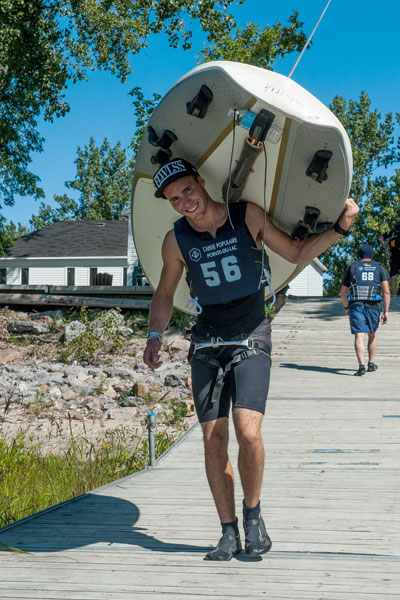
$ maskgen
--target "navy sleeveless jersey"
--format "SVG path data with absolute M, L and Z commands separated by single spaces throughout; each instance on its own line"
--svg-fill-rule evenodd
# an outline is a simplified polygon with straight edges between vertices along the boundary
M 195 231 L 183 217 L 174 223 L 175 236 L 183 257 L 188 268 L 191 291 L 192 296 L 198 298 L 200 305 L 204 306 L 227 303 L 253 294 L 260 289 L 260 270 L 255 262 L 254 250 L 251 246 L 250 235 L 245 222 L 246 202 L 237 202 L 229 206 L 233 229 L 229 220 L 219 229 L 215 238 Z M 268 268 L 268 261 L 264 264 Z
M 382 300 L 380 266 L 379 262 L 373 261 L 364 262 L 362 261 L 356 261 L 352 266 L 352 272 L 353 282 L 350 288 L 348 298 L 349 301 L 377 301 Z

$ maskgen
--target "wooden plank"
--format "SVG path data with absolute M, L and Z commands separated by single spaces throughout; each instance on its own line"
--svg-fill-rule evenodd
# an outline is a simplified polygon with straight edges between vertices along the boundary
M 107 286 L 103 285 L 95 286 L 68 286 L 48 285 L 48 293 L 53 294 L 70 295 L 68 294 L 87 295 L 107 295 L 134 296 L 141 295 L 152 296 L 154 292 L 153 288 L 149 286 Z
M 273 542 L 272 552 L 257 562 L 242 555 L 226 564 L 203 562 L 204 551 L 219 538 L 219 523 L 205 476 L 201 430 L 198 426 L 151 469 L 94 491 L 78 502 L 62 507 L 0 533 L 0 541 L 32 549 L 33 555 L 12 555 L 3 552 L 0 564 L 0 598 L 91 600 L 147 599 L 153 597 L 197 600 L 266 597 L 270 600 L 392 600 L 400 595 L 400 549 L 399 468 L 398 464 L 400 419 L 383 417 L 399 411 L 396 336 L 382 328 L 378 353 L 382 360 L 378 372 L 364 378 L 353 378 L 349 362 L 355 358 L 347 320 L 342 313 L 339 300 L 328 302 L 322 298 L 321 302 L 287 303 L 273 324 L 279 343 L 275 345 L 271 392 L 263 427 L 267 458 L 262 493 L 262 508 Z M 392 329 L 400 329 L 400 312 L 391 311 Z M 236 476 L 237 447 L 232 430 L 231 448 Z M 240 516 L 241 500 L 238 483 L 237 510 Z
M 119 307 L 123 308 L 148 309 L 150 304 L 150 300 L 141 299 L 119 298 L 96 298 L 85 296 L 66 296 L 46 294 L 8 294 L 2 293 L 0 296 L 0 304 L 11 305 L 40 305 L 73 306 L 83 306 L 105 308 Z
M 235 589 L 231 578 L 226 580 L 220 577 L 221 570 L 208 568 L 208 572 L 194 572 L 183 569 L 172 571 L 168 570 L 138 571 L 125 571 L 117 567 L 113 570 L 118 580 L 118 589 L 123 590 L 134 584 L 136 591 L 149 591 L 154 592 L 158 589 L 179 590 L 180 594 L 189 593 L 192 585 L 192 592 L 201 585 L 203 594 L 209 591 L 234 595 L 243 598 L 243 590 Z M 264 573 L 259 570 L 248 572 L 245 568 L 236 573 L 232 570 L 231 575 L 241 576 L 243 584 L 250 584 L 252 593 L 264 593 L 267 584 L 269 590 L 280 589 L 284 581 L 286 589 L 310 591 L 323 588 L 332 592 L 367 591 L 371 593 L 380 593 L 384 589 L 394 594 L 398 581 L 386 580 L 380 575 L 367 579 L 361 574 L 351 582 L 347 579 L 339 583 L 337 579 L 325 576 L 321 586 L 321 577 L 308 577 L 306 573 L 298 574 L 296 578 L 286 579 L 284 574 L 276 574 L 269 571 L 267 581 Z M 53 581 L 48 581 L 48 572 L 42 568 L 31 572 L 31 581 L 14 584 L 10 576 L 0 583 L 0 589 L 4 589 L 8 585 L 14 585 L 14 589 L 33 589 L 37 588 L 50 589 L 78 589 L 94 591 L 103 591 L 104 587 L 112 588 L 112 583 L 106 582 L 106 575 L 101 569 L 81 571 L 71 568 L 68 570 L 58 571 Z M 215 576 L 206 578 L 207 574 Z
M 156 581 L 145 583 L 136 583 L 135 577 L 131 577 L 128 582 L 105 585 L 101 582 L 87 583 L 81 582 L 75 586 L 73 581 L 52 583 L 45 582 L 35 583 L 26 582 L 15 586 L 15 591 L 23 591 L 27 594 L 24 599 L 28 600 L 32 594 L 39 590 L 43 592 L 49 591 L 70 594 L 71 590 L 79 591 L 79 594 L 98 594 L 111 593 L 116 586 L 120 594 L 132 594 L 132 586 L 134 586 L 134 597 L 141 593 L 152 594 L 156 598 L 160 593 L 168 597 L 191 598 L 195 597 L 204 598 L 237 598 L 243 600 L 249 596 L 243 594 L 248 592 L 250 586 L 252 597 L 258 597 L 262 594 L 269 598 L 273 593 L 290 598 L 289 593 L 293 594 L 292 598 L 329 598 L 329 600 L 355 598 L 366 599 L 380 597 L 384 597 L 396 600 L 398 592 L 394 585 L 387 584 L 382 580 L 360 586 L 344 584 L 336 585 L 320 581 L 313 584 L 309 582 L 292 583 L 283 580 L 276 582 L 263 581 L 253 583 L 253 578 L 245 578 L 240 587 L 236 586 L 232 583 L 222 584 L 223 578 L 217 575 L 198 579 L 189 574 L 186 582 L 184 577 L 177 577 L 172 580 Z M 0 582 L 0 589 L 4 589 L 9 582 Z
M 154 290 L 149 286 L 108 286 L 104 285 L 88 286 L 47 285 L 46 284 L 40 285 L 8 284 L 0 284 L 0 294 L 14 292 L 23 293 L 42 292 L 48 294 L 68 295 L 72 294 L 81 295 L 107 295 L 135 296 L 140 295 L 153 296 Z

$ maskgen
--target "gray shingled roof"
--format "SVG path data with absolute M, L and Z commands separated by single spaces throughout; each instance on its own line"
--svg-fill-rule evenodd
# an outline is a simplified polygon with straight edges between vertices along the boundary
M 5 257 L 83 257 L 87 256 L 96 257 L 106 257 L 127 256 L 128 230 L 128 220 L 114 221 L 85 221 L 68 221 L 56 223 L 17 239 L 15 245 L 5 250 Z

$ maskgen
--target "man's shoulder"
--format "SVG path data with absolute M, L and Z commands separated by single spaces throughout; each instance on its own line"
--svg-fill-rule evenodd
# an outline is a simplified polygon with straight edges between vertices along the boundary
M 166 233 L 164 238 L 161 251 L 164 265 L 171 265 L 175 263 L 181 263 L 185 264 L 183 257 L 176 238 L 173 228 Z
M 387 270 L 384 266 L 379 263 L 380 271 L 381 281 L 388 281 L 390 278 L 389 274 Z
M 361 262 L 359 261 L 352 261 L 347 267 L 345 272 L 348 273 L 355 269 L 358 262 Z
M 169 253 L 175 254 L 179 249 L 174 229 L 170 229 L 165 235 L 163 242 L 163 253 L 164 253 L 171 254 Z
M 244 200 L 239 201 L 246 205 L 246 218 L 248 214 L 249 215 L 258 215 L 263 214 L 263 209 L 258 205 L 253 202 Z
M 355 261 L 347 266 L 344 272 L 342 281 L 342 285 L 346 287 L 350 287 L 351 281 L 351 277 L 352 265 L 355 265 Z
M 165 235 L 164 240 L 165 241 L 170 242 L 171 240 L 176 239 L 175 234 L 175 229 L 169 229 Z
M 264 220 L 264 210 L 258 205 L 252 202 L 248 201 L 241 201 L 245 206 L 245 221 L 248 227 L 252 230 L 254 229 L 255 231 L 262 227 Z M 268 220 L 268 215 L 266 215 L 266 219 Z

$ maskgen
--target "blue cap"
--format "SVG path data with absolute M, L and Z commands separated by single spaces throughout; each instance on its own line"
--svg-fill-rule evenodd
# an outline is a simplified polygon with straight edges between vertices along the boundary
M 362 259 L 372 259 L 374 252 L 374 250 L 372 246 L 367 244 L 368 245 L 365 245 L 361 246 L 359 254 L 361 260 Z

